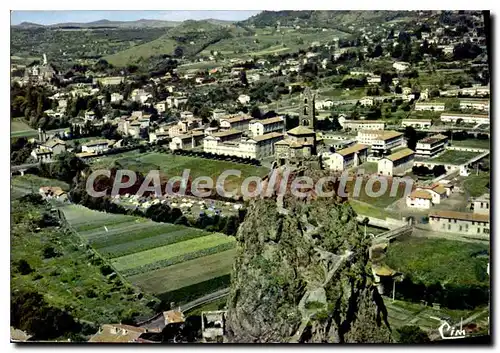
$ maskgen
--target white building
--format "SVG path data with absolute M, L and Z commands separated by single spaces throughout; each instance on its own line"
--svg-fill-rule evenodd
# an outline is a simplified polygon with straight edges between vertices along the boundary
M 365 130 L 384 130 L 386 124 L 382 121 L 376 120 L 349 120 L 342 116 L 337 119 L 338 120 L 343 129 L 349 129 L 354 131 Z
M 410 126 L 419 129 L 426 129 L 430 128 L 432 124 L 432 120 L 430 119 L 403 119 L 401 123 L 402 127 L 405 127 Z
M 429 224 L 432 229 L 439 232 L 449 232 L 454 233 L 486 236 L 490 234 L 490 222 L 489 215 L 442 210 L 438 210 L 429 214 Z
M 366 96 L 366 97 L 361 98 L 359 101 L 360 105 L 367 106 L 372 106 L 374 103 L 374 99 L 371 97 Z
M 443 122 L 453 123 L 456 124 L 459 120 L 465 123 L 484 124 L 490 124 L 490 119 L 489 115 L 471 114 L 446 113 L 442 113 L 439 119 Z
M 489 100 L 475 99 L 469 99 L 467 100 L 460 100 L 460 109 L 471 109 L 480 110 L 484 111 L 489 112 Z
M 162 101 L 155 104 L 154 107 L 157 111 L 158 113 L 162 113 L 165 112 L 168 105 L 167 105 L 166 101 Z
M 207 152 L 216 154 L 246 158 L 260 159 L 274 155 L 274 144 L 282 140 L 284 135 L 276 132 L 272 132 L 267 134 L 251 137 L 253 138 L 244 138 L 239 141 L 231 140 L 233 141 L 221 141 L 221 139 L 214 135 L 205 137 L 203 141 L 204 145 L 204 151 Z
M 413 165 L 415 152 L 408 148 L 404 148 L 386 157 L 382 158 L 378 161 L 378 174 L 382 175 L 391 176 L 401 176 L 412 170 Z
M 247 95 L 243 95 L 243 94 L 239 96 L 237 100 L 238 100 L 238 102 L 244 105 L 248 104 L 250 101 L 250 96 Z
M 123 95 L 118 93 L 112 93 L 110 96 L 110 102 L 113 103 L 118 103 L 122 101 L 123 101 Z
M 193 131 L 191 132 L 178 135 L 172 138 L 172 140 L 169 144 L 169 148 L 173 151 L 179 149 L 184 150 L 193 148 L 201 144 L 204 137 L 203 131 Z
M 212 118 L 216 120 L 218 120 L 223 117 L 227 115 L 227 111 L 222 109 L 215 109 L 212 113 Z
M 439 102 L 417 102 L 415 105 L 415 110 L 418 111 L 444 111 L 445 109 L 445 103 Z
M 250 121 L 254 119 L 253 117 L 247 114 L 241 113 L 239 113 L 239 114 L 227 116 L 219 119 L 221 129 L 235 129 L 239 130 L 244 131 L 248 130 L 249 128 Z
M 407 196 L 406 200 L 406 204 L 408 208 L 429 209 L 432 205 L 432 196 L 428 191 L 424 190 L 414 190 L 411 194 Z
M 335 105 L 333 101 L 329 99 L 321 101 L 317 101 L 316 100 L 315 105 L 316 110 L 326 110 L 330 109 Z
M 437 134 L 417 141 L 416 148 L 416 157 L 431 158 L 439 154 L 444 151 L 446 146 L 448 142 L 448 138 L 441 134 Z
M 81 149 L 82 147 L 82 152 L 99 153 L 106 152 L 109 148 L 109 141 L 107 140 L 95 140 L 82 144 Z
M 393 63 L 393 68 L 397 70 L 398 71 L 403 71 L 407 70 L 410 66 L 410 64 L 406 62 L 397 62 Z
M 285 122 L 283 116 L 276 116 L 276 117 L 260 120 L 252 120 L 249 124 L 249 129 L 253 137 L 254 136 L 258 136 L 266 134 L 272 132 L 277 132 L 283 134 L 285 131 Z
M 361 144 L 356 144 L 352 146 L 332 153 L 330 152 L 326 152 L 322 154 L 322 161 L 325 168 L 335 171 L 342 171 L 350 168 L 355 167 L 365 162 L 368 154 L 368 146 Z
M 479 197 L 475 198 L 471 201 L 473 213 L 482 214 L 489 215 L 490 213 L 490 195 L 491 194 L 487 193 Z
M 357 136 L 357 142 L 363 144 L 370 145 L 373 152 L 384 153 L 388 151 L 405 145 L 403 134 L 399 132 L 390 130 L 359 130 Z

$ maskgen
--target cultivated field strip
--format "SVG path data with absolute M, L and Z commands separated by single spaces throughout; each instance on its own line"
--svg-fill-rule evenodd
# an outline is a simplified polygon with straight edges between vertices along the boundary
M 234 242 L 236 239 L 220 234 L 212 234 L 196 238 L 165 246 L 161 246 L 156 248 L 116 258 L 111 261 L 115 267 L 119 271 L 142 266 L 162 260 L 166 260 L 175 256 L 181 256 L 188 253 L 216 246 L 221 244 Z
M 176 296 L 177 300 L 181 301 L 205 295 L 205 287 L 224 278 L 223 286 L 228 281 L 234 260 L 236 243 L 235 238 L 222 234 L 210 233 L 200 229 L 178 225 L 154 222 L 148 219 L 133 216 L 110 214 L 91 210 L 78 205 L 71 205 L 62 207 L 67 220 L 82 237 L 88 240 L 92 247 L 113 264 L 114 268 L 133 283 L 156 295 Z
M 165 233 L 154 236 L 128 241 L 105 247 L 97 248 L 105 257 L 114 258 L 136 253 L 176 243 L 195 238 L 205 235 L 205 232 L 194 229 L 185 229 L 174 230 L 168 233 Z
M 159 294 L 176 290 L 180 288 L 188 286 L 228 274 L 231 272 L 236 253 L 236 249 L 231 249 L 216 254 L 210 255 L 176 264 L 165 268 L 149 272 L 147 276 L 141 275 L 130 276 L 129 280 L 143 289 L 152 293 Z

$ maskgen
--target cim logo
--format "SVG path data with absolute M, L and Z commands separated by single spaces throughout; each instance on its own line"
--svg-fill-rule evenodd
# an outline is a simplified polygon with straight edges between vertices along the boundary
M 463 338 L 467 335 L 465 331 L 462 327 L 462 325 L 460 325 L 460 329 L 456 329 L 448 324 L 445 320 L 438 329 L 442 339 L 458 339 Z

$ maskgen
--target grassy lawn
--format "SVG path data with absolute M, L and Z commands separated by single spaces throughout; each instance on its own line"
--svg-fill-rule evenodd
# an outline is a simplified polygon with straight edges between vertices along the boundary
M 439 163 L 451 164 L 458 165 L 463 164 L 467 162 L 471 159 L 481 154 L 477 152 L 472 152 L 452 150 L 447 150 L 442 154 L 429 160 L 430 162 Z
M 11 264 L 15 264 L 20 260 L 26 260 L 34 272 L 22 275 L 18 272 L 15 265 L 11 267 L 11 290 L 27 289 L 34 290 L 42 294 L 48 303 L 59 308 L 70 311 L 74 317 L 98 325 L 113 322 L 119 322 L 134 312 L 143 315 L 153 315 L 152 310 L 146 306 L 147 302 L 154 298 L 148 295 L 139 300 L 137 296 L 138 291 L 129 284 L 121 281 L 118 277 L 113 279 L 101 274 L 102 261 L 94 255 L 93 251 L 82 244 L 79 238 L 72 233 L 53 227 L 44 228 L 35 233 L 31 221 L 40 218 L 45 206 L 37 206 L 19 201 L 12 201 L 11 247 L 10 249 Z M 55 249 L 57 255 L 49 258 L 44 257 L 44 250 L 47 246 Z
M 162 293 L 176 290 L 183 287 L 203 282 L 212 278 L 219 277 L 230 273 L 232 268 L 237 249 L 232 249 L 220 253 L 191 260 L 162 269 L 139 275 L 129 277 L 130 281 L 145 290 L 154 293 Z
M 391 212 L 385 210 L 385 209 L 373 206 L 356 200 L 350 199 L 349 202 L 351 206 L 358 215 L 368 216 L 381 219 L 393 218 L 397 216 Z
M 478 197 L 482 195 L 488 191 L 490 182 L 490 173 L 483 173 L 477 174 L 472 174 L 465 178 L 463 185 L 465 190 L 473 197 Z
M 232 237 L 220 234 L 211 234 L 205 236 L 192 239 L 181 242 L 159 247 L 152 249 L 131 254 L 113 259 L 112 263 L 119 271 L 146 265 L 155 262 L 168 259 L 173 257 L 180 256 L 207 248 L 214 247 L 221 244 L 233 242 L 236 240 Z
M 159 170 L 165 174 L 168 178 L 175 176 L 182 176 L 183 170 L 190 169 L 190 177 L 194 179 L 201 176 L 206 176 L 211 177 L 215 182 L 221 173 L 227 170 L 237 170 L 241 172 L 241 177 L 229 176 L 226 180 L 226 187 L 228 191 L 233 191 L 247 176 L 263 176 L 269 173 L 269 169 L 265 167 L 259 167 L 224 161 L 220 161 L 195 157 L 175 155 L 155 152 L 141 154 L 134 152 L 125 154 L 101 158 L 93 163 L 93 169 L 108 168 L 114 164 L 118 164 L 129 169 L 138 171 L 146 174 L 151 170 Z
M 67 183 L 59 180 L 40 177 L 36 175 L 26 174 L 22 176 L 13 176 L 11 179 L 11 185 L 14 186 L 31 190 L 33 187 L 34 192 L 38 193 L 38 189 L 43 186 L 62 187 L 60 188 L 66 191 L 69 191 L 70 187 Z
M 489 278 L 486 273 L 489 249 L 487 245 L 475 243 L 467 243 L 442 239 L 414 238 L 410 237 L 402 241 L 397 241 L 390 244 L 387 251 L 386 262 L 388 266 L 426 284 L 431 284 L 438 281 L 445 285 L 446 283 L 461 284 L 484 284 L 488 283 Z
M 39 133 L 34 129 L 32 128 L 23 121 L 22 118 L 15 118 L 11 120 L 11 137 L 28 137 L 35 136 Z
M 414 303 L 398 300 L 393 301 L 385 296 L 384 303 L 388 311 L 388 320 L 391 328 L 396 329 L 406 325 L 415 325 L 431 333 L 437 333 L 437 329 L 441 323 L 436 318 L 448 321 L 449 324 L 454 324 L 459 323 L 461 319 L 464 319 L 472 315 L 483 311 L 488 308 L 480 307 L 476 308 L 473 310 L 455 310 L 444 308 L 437 309 L 432 307 L 417 303 Z
M 370 190 L 370 186 L 365 179 L 361 184 L 358 195 L 355 195 L 356 187 L 354 182 L 347 182 L 346 189 L 348 192 L 350 199 L 352 199 L 367 203 L 377 208 L 384 208 L 388 206 L 398 200 L 404 195 L 406 183 L 399 183 L 396 191 L 393 196 L 391 196 L 392 182 L 388 180 L 386 192 L 379 196 L 373 197 L 368 195 L 367 188 L 374 193 L 378 192 L 382 186 L 379 181 L 375 181 Z M 366 169 L 364 173 L 367 173 Z
M 473 139 L 467 139 L 465 140 L 460 140 L 462 141 L 457 140 L 453 140 L 452 145 L 452 146 L 461 147 L 468 147 L 486 149 L 490 150 L 490 141 L 489 139 L 485 140 Z

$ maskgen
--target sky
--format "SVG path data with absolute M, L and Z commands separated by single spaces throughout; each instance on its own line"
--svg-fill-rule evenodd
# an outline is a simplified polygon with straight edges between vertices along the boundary
M 72 11 L 12 11 L 11 16 L 11 24 L 14 25 L 24 22 L 29 22 L 47 25 L 68 22 L 90 22 L 104 19 L 116 21 L 132 21 L 142 19 L 152 19 L 176 21 L 182 21 L 190 19 L 195 20 L 207 19 L 210 18 L 224 20 L 231 20 L 235 21 L 244 20 L 260 12 L 261 11 L 246 11 L 242 10 L 232 11 L 222 11 L 218 10 L 208 11 L 89 11 L 85 10 L 79 11 L 74 10 Z

